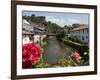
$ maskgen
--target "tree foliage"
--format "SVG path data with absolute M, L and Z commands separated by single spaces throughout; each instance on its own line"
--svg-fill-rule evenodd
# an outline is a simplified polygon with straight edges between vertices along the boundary
M 56 31 L 58 31 L 62 28 L 60 26 L 55 23 L 53 23 L 50 21 L 45 21 L 44 24 L 46 28 L 46 29 L 48 32 L 49 33 L 57 34 L 58 32 Z

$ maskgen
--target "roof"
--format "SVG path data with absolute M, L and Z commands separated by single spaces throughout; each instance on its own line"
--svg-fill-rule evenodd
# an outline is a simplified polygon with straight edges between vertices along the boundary
M 22 34 L 27 35 L 35 35 L 31 32 L 27 31 L 24 31 L 23 29 Z
M 45 29 L 44 25 L 37 23 L 31 23 L 32 26 L 37 29 L 44 31 Z
M 32 31 L 33 33 L 33 29 L 34 30 L 32 25 L 28 24 L 30 23 L 28 22 L 24 19 L 23 18 L 23 23 L 22 27 L 26 30 L 28 31 Z
M 34 28 L 39 29 L 37 30 L 43 31 L 46 29 L 34 26 Z
M 23 23 L 29 24 L 29 22 L 27 20 L 23 19 Z
M 83 24 L 82 26 L 75 28 L 71 31 L 74 31 L 86 29 L 89 27 L 85 25 L 85 27 Z

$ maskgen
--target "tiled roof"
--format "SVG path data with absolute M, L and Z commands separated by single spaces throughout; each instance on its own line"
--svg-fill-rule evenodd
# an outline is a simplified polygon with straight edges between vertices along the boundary
M 45 30 L 45 27 L 42 25 L 41 27 L 39 23 L 31 23 L 31 25 L 35 28 L 39 29 L 40 30 Z
M 35 35 L 31 32 L 23 30 L 22 33 L 22 34 L 27 35 Z
M 85 29 L 89 27 L 85 25 L 84 27 L 84 25 L 73 29 L 72 31 L 75 31 Z

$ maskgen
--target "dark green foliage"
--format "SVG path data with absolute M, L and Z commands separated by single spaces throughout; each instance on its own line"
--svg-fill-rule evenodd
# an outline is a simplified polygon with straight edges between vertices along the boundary
M 57 35 L 57 39 L 60 40 L 66 36 L 66 31 L 62 28 L 61 28 Z
M 47 22 L 46 20 L 44 23 L 46 30 L 48 33 L 48 34 L 52 33 L 55 34 L 59 33 L 56 31 L 58 31 L 62 28 L 60 26 L 55 23 L 53 23 L 50 21 Z
M 51 65 L 46 63 L 39 63 L 41 64 L 37 64 L 36 67 L 37 68 L 46 68 L 51 67 Z
M 22 18 L 28 21 L 30 20 L 30 16 L 22 16 Z
M 65 39 L 66 40 L 70 40 L 74 42 L 81 43 L 77 38 L 74 38 L 69 36 L 65 36 L 64 40 Z

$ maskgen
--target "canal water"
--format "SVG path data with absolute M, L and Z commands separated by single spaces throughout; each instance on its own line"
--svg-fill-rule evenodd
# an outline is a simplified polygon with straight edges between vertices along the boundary
M 49 37 L 48 38 L 47 45 L 46 45 L 43 58 L 44 58 L 44 62 L 50 64 L 57 64 L 58 61 L 61 56 L 66 56 L 64 57 L 69 56 L 71 55 L 73 51 L 76 51 L 74 49 L 57 40 L 55 36 L 51 36 Z

